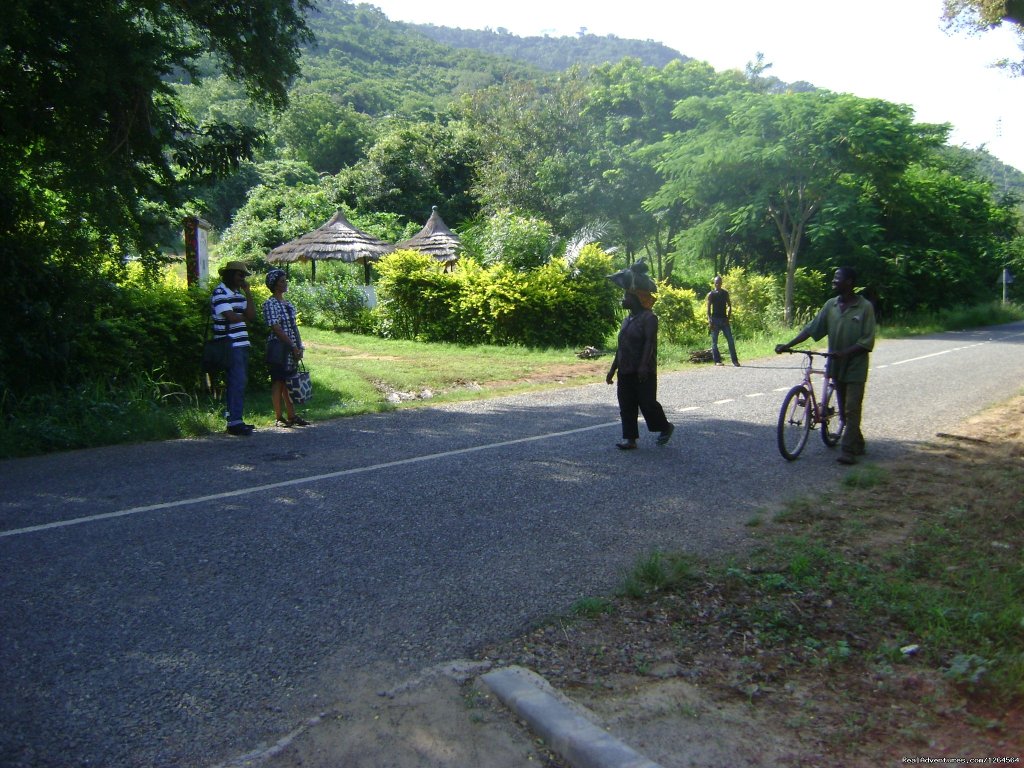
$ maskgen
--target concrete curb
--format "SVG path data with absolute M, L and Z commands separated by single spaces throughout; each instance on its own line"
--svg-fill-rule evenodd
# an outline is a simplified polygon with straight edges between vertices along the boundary
M 511 666 L 487 673 L 478 679 L 517 715 L 555 751 L 574 768 L 662 768 L 600 728 L 584 715 L 585 710 L 558 692 L 542 677 L 523 667 Z

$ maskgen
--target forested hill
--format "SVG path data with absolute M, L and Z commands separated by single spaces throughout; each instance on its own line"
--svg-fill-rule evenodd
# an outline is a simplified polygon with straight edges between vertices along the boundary
M 585 34 L 574 37 L 519 37 L 503 32 L 477 31 L 391 21 L 376 5 L 338 0 L 322 0 L 307 20 L 316 39 L 303 50 L 301 82 L 296 84 L 295 93 L 315 91 L 333 94 L 366 115 L 399 114 L 412 115 L 424 110 L 439 110 L 455 96 L 512 79 L 539 79 L 545 72 L 562 71 L 578 64 L 586 68 L 633 57 L 644 65 L 661 68 L 672 61 L 685 61 L 689 58 L 659 43 Z
M 377 7 L 367 4 L 355 4 L 339 0 L 321 0 L 317 11 L 309 15 L 308 23 L 316 39 L 303 50 L 301 80 L 293 85 L 292 95 L 314 92 L 325 93 L 367 115 L 401 114 L 406 116 L 442 109 L 454 96 L 503 82 L 509 78 L 530 79 L 543 74 L 539 68 L 519 60 L 470 49 L 457 49 L 434 40 L 406 24 L 389 20 Z
M 660 68 L 675 60 L 685 61 L 690 58 L 658 42 L 650 40 L 643 41 L 619 38 L 613 35 L 599 36 L 582 32 L 574 37 L 553 37 L 545 36 L 517 37 L 500 28 L 496 31 L 488 30 L 483 31 L 425 25 L 409 25 L 409 27 L 438 42 L 458 49 L 471 49 L 528 62 L 545 70 L 558 71 L 577 65 L 585 67 L 616 62 L 628 57 L 639 59 L 645 65 Z

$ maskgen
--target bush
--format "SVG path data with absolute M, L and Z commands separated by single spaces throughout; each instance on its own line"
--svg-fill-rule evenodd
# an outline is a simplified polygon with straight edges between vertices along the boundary
M 595 246 L 586 247 L 571 267 L 560 261 L 520 272 L 502 263 L 488 268 L 468 261 L 452 273 L 446 273 L 431 257 L 409 251 L 397 251 L 379 262 L 379 304 L 375 311 L 380 331 L 388 337 L 463 343 L 521 344 L 532 347 L 556 347 L 602 344 L 616 324 L 615 304 L 617 289 L 605 278 L 612 270 L 610 257 Z
M 729 291 L 733 309 L 731 326 L 735 335 L 752 335 L 769 331 L 777 326 L 783 312 L 782 292 L 778 281 L 774 276 L 750 273 L 738 266 L 723 275 L 723 287 Z
M 676 288 L 666 283 L 659 286 L 654 310 L 659 319 L 659 340 L 673 344 L 684 346 L 697 344 L 706 346 L 708 341 L 708 326 L 703 304 L 703 297 L 698 297 L 694 290 L 682 288 Z
M 827 300 L 832 295 L 831 284 L 831 278 L 818 270 L 802 267 L 798 267 L 795 274 L 794 285 L 794 318 L 814 317 Z
M 542 220 L 524 216 L 506 210 L 498 212 L 482 222 L 467 228 L 463 240 L 464 248 L 487 266 L 503 264 L 515 271 L 526 271 L 547 264 L 550 260 L 555 239 L 551 225 Z
M 458 306 L 461 286 L 456 278 L 443 272 L 443 265 L 428 255 L 411 250 L 398 250 L 386 256 L 378 262 L 378 304 L 374 312 L 378 330 L 384 337 L 429 341 L 458 341 L 457 327 L 453 320 L 453 309 Z
M 368 332 L 372 326 L 372 318 L 362 289 L 352 272 L 340 272 L 315 283 L 311 282 L 300 282 L 290 283 L 286 297 L 296 308 L 301 324 L 336 331 Z

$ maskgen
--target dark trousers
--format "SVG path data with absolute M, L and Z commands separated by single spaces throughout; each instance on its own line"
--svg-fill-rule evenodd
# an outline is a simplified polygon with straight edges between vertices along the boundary
M 841 442 L 841 450 L 845 453 L 857 454 L 863 452 L 865 448 L 865 442 L 861 429 L 862 408 L 865 389 L 865 382 L 855 382 L 845 383 L 836 381 L 836 389 L 841 417 L 845 424 L 845 427 Z
M 244 397 L 247 384 L 247 372 L 250 347 L 232 347 L 229 365 L 226 371 L 226 409 L 227 425 L 231 426 L 243 424 Z
M 649 432 L 662 432 L 670 427 L 663 408 L 657 400 L 657 381 L 655 376 L 651 376 L 641 383 L 637 374 L 623 374 L 619 372 L 617 382 L 617 394 L 622 424 L 622 438 L 635 440 L 639 437 L 638 420 L 639 413 L 643 414 Z

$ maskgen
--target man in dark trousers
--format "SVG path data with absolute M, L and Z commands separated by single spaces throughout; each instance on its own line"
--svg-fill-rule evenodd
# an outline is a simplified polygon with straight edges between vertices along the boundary
M 817 341 L 827 334 L 829 358 L 827 368 L 829 377 L 835 382 L 841 419 L 845 425 L 841 441 L 841 455 L 837 460 L 844 464 L 854 464 L 865 451 L 865 442 L 861 430 L 862 407 L 869 364 L 869 354 L 874 347 L 876 325 L 873 305 L 866 299 L 853 291 L 857 275 L 852 267 L 840 267 L 835 273 L 832 283 L 836 296 L 828 300 L 813 320 L 790 342 L 776 346 L 776 353 L 780 354 L 810 337 Z
M 674 430 L 657 398 L 657 340 L 658 318 L 651 310 L 655 300 L 653 296 L 656 286 L 646 273 L 647 265 L 640 260 L 628 269 L 610 276 L 611 280 L 624 289 L 622 306 L 630 311 L 621 326 L 616 353 L 605 380 L 610 386 L 618 372 L 617 396 L 622 424 L 622 441 L 615 445 L 622 450 L 636 449 L 639 435 L 638 416 L 642 412 L 649 431 L 659 433 L 656 443 L 663 446 L 668 443 Z
M 722 288 L 722 276 L 716 276 L 713 281 L 714 289 L 706 295 L 706 310 L 711 334 L 713 358 L 716 366 L 723 366 L 722 359 L 718 347 L 719 332 L 724 333 L 733 365 L 739 367 L 734 340 L 731 330 L 730 323 L 732 310 L 729 292 Z

